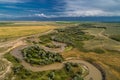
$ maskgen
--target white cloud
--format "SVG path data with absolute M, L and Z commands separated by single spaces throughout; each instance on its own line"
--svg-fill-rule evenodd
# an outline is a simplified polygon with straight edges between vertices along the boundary
M 64 0 L 64 3 L 67 5 L 63 6 L 65 8 L 63 13 L 65 14 L 63 15 L 76 17 L 79 16 L 120 16 L 120 9 L 119 4 L 120 6 L 120 0 Z
M 8 14 L 2 14 L 1 12 L 0 17 L 0 18 L 4 18 L 4 17 L 8 18 L 9 16 L 9 18 L 13 16 Z
M 76 11 L 67 11 L 65 12 L 66 16 L 70 16 L 74 17 L 81 16 L 99 16 L 97 15 L 102 16 L 101 14 L 107 15 L 108 13 L 103 12 L 105 11 L 99 10 L 78 10 Z
M 49 17 L 43 13 L 39 13 L 41 14 L 35 14 L 35 16 L 42 17 Z
M 31 16 L 33 16 L 44 17 L 48 18 L 59 17 L 56 15 L 47 15 L 43 13 L 39 13 L 41 14 L 35 14 Z

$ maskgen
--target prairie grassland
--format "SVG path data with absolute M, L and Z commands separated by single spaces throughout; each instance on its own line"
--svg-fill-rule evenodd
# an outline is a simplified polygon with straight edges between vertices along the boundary
M 109 36 L 113 35 L 111 34 L 118 35 L 120 35 L 119 31 L 120 32 L 120 30 L 117 28 L 119 27 L 114 27 L 114 29 L 109 27 L 109 29 L 107 26 L 107 29 L 105 29 L 99 28 L 101 29 L 97 28 L 92 28 L 85 30 L 92 35 L 96 36 L 95 37 L 94 39 L 88 41 L 84 41 L 84 45 L 85 43 L 84 47 L 87 49 L 101 48 L 104 49 L 115 50 L 120 51 L 120 42 L 117 41 L 110 38 Z M 112 32 L 113 29 L 113 34 Z M 119 38 L 118 36 L 116 37 Z
M 74 54 L 74 56 L 79 57 L 90 62 L 96 63 L 102 66 L 103 69 L 105 70 L 107 78 L 106 80 L 120 80 L 120 59 L 119 61 L 120 57 L 120 42 L 112 39 L 111 40 L 110 36 L 117 35 L 116 37 L 119 38 L 118 35 L 120 35 L 120 27 L 117 23 L 115 24 L 116 23 L 112 24 L 111 23 L 109 24 L 107 23 L 103 24 L 99 23 L 101 24 L 97 24 L 95 25 L 99 27 L 101 26 L 106 27 L 106 29 L 98 28 L 88 28 L 86 31 L 92 35 L 96 36 L 95 37 L 94 39 L 87 41 L 84 42 L 84 48 L 86 49 L 93 50 L 97 48 L 105 51 L 105 53 L 101 54 L 97 54 L 93 52 L 85 53 L 86 52 L 81 52 L 75 49 L 69 52 L 64 54 L 66 57 Z
M 21 26 L 17 27 L 19 26 L 14 27 L 16 26 L 12 27 L 0 27 L 0 39 L 6 39 L 19 37 L 24 36 L 35 34 L 44 32 L 50 30 L 57 28 L 54 26 L 25 26 L 19 27 Z
M 117 52 L 111 52 L 107 51 L 106 53 L 102 54 L 97 54 L 93 52 L 86 53 L 84 52 L 80 52 L 79 50 L 75 49 L 72 50 L 67 52 L 63 52 L 62 54 L 65 58 L 74 57 L 78 57 L 82 59 L 87 60 L 87 61 L 96 63 L 100 65 L 101 65 L 101 67 L 105 70 L 106 74 L 107 78 L 106 76 L 107 79 L 105 80 L 120 80 L 120 76 L 119 78 L 120 75 L 120 71 L 119 69 L 120 67 L 120 63 L 119 65 L 120 61 L 119 58 L 120 60 L 120 54 Z
M 113 35 L 120 35 L 120 27 L 107 27 L 106 31 L 105 32 L 106 34 Z
M 55 25 L 55 22 L 44 22 L 30 21 L 13 21 L 9 22 L 0 22 L 0 27 L 6 26 L 4 27 L 11 26 L 13 27 L 16 26 L 14 27 L 19 26 L 43 26 L 50 25 L 48 26 L 53 25 Z
M 100 33 L 103 29 L 102 28 L 98 29 L 100 28 L 90 28 L 86 30 L 83 31 L 88 32 L 93 35 L 97 36 L 99 32 Z

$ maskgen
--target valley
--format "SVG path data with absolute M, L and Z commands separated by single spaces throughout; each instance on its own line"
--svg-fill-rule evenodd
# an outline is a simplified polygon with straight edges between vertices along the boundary
M 11 22 L 13 23 L 1 24 L 0 27 L 0 76 L 0 80 L 119 80 L 120 73 L 119 69 L 120 67 L 120 60 L 119 62 L 120 54 L 120 44 L 119 40 L 120 32 L 120 28 L 119 23 L 108 23 L 80 22 L 29 22 Z

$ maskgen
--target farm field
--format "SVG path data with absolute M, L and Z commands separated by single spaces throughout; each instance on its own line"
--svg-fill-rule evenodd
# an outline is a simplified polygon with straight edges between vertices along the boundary
M 6 65 L 0 64 L 1 65 L 0 70 L 0 79 L 7 80 L 120 80 L 120 69 L 119 71 L 120 65 L 120 60 L 119 62 L 120 54 L 120 44 L 119 40 L 120 32 L 120 28 L 119 23 L 115 23 L 85 22 L 24 22 L 20 21 L 22 22 L 1 22 L 0 25 L 0 59 L 1 57 L 0 63 L 4 63 Z M 2 61 L 3 58 L 6 61 Z M 8 66 L 6 66 L 7 63 Z M 13 39 L 15 40 L 10 40 Z

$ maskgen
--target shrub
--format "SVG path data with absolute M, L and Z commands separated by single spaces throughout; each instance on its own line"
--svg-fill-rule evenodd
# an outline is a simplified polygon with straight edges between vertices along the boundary
M 99 54 L 105 53 L 105 51 L 101 49 L 97 48 L 93 50 L 92 51 Z

